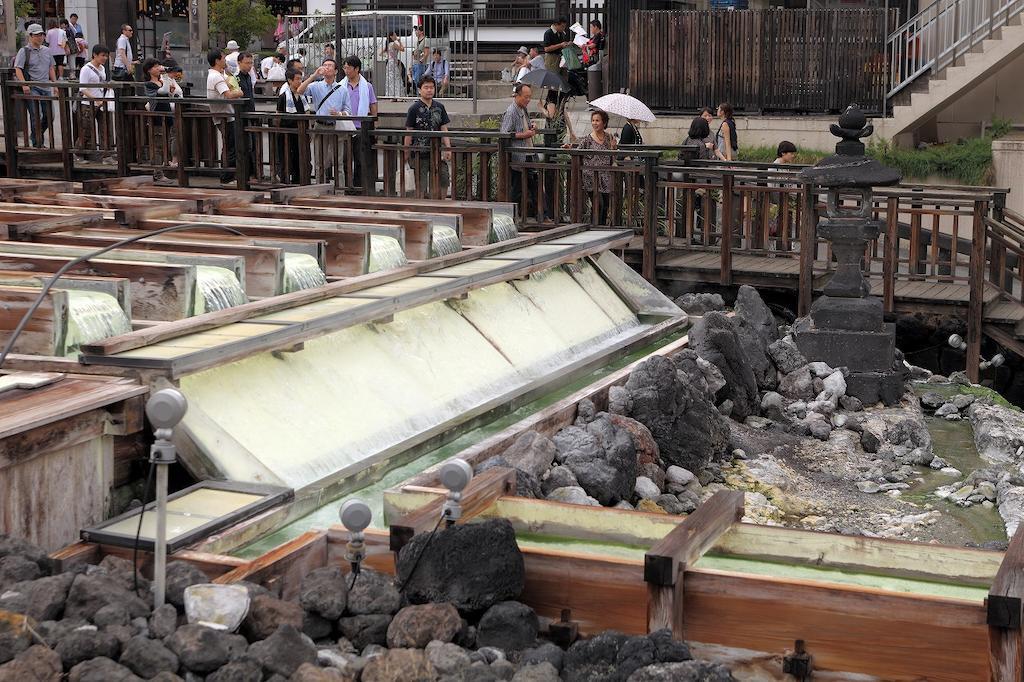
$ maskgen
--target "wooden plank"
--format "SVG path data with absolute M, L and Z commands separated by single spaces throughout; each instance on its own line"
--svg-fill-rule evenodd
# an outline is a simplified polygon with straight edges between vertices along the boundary
M 31 220 L 12 222 L 7 223 L 9 238 L 15 240 L 23 240 L 28 239 L 35 235 L 39 235 L 76 228 L 101 225 L 105 222 L 105 216 L 101 213 L 90 212 L 64 216 L 53 216 Z
M 46 356 L 63 355 L 67 325 L 68 304 L 66 292 L 61 290 L 50 290 L 32 314 L 23 330 L 14 342 L 13 350 L 19 353 L 42 355 Z M 39 288 L 0 285 L 0 348 L 5 347 L 10 342 L 13 333 L 21 321 L 37 302 L 40 292 Z
M 706 569 L 688 570 L 684 584 L 686 609 L 684 615 L 687 636 L 695 641 L 780 654 L 798 639 L 804 639 L 817 668 L 875 675 L 886 680 L 928 680 L 945 681 L 988 680 L 988 631 L 982 605 L 955 599 L 888 592 L 867 588 L 817 583 L 813 581 L 756 576 Z
M 463 491 L 461 497 L 462 515 L 458 522 L 464 523 L 478 514 L 500 497 L 514 495 L 516 478 L 513 470 L 495 466 L 474 477 Z M 397 553 L 411 540 L 415 534 L 430 531 L 438 524 L 446 500 L 444 496 L 438 497 L 414 512 L 406 515 L 390 523 L 390 549 Z
M 974 207 L 972 226 L 972 240 L 971 245 L 969 279 L 970 294 L 967 314 L 966 355 L 966 372 L 972 383 L 978 383 L 980 379 L 980 367 L 985 283 L 984 278 L 986 239 L 986 228 L 983 217 L 988 213 L 988 202 L 976 201 Z
M 320 530 L 313 530 L 281 545 L 255 559 L 240 566 L 216 578 L 213 582 L 220 584 L 229 584 L 243 580 L 263 585 L 275 591 L 279 589 L 282 599 L 289 600 L 297 598 L 302 578 L 312 570 L 327 565 L 327 532 Z
M 568 609 L 574 622 L 578 623 L 582 634 L 593 635 L 611 628 L 632 635 L 646 634 L 648 597 L 642 580 L 643 568 L 641 561 L 579 555 L 560 551 L 522 548 L 526 577 L 524 589 L 519 599 L 540 614 L 558 621 L 562 611 Z
M 681 523 L 650 549 L 644 556 L 644 579 L 647 584 L 649 599 L 648 627 L 652 631 L 669 628 L 674 638 L 684 640 L 684 593 L 685 573 L 716 541 L 731 526 L 742 519 L 744 506 L 744 495 L 742 491 L 720 490 L 703 503 Z
M 382 284 L 475 259 L 476 254 L 497 253 L 540 240 L 546 234 L 578 231 L 581 226 L 571 225 L 529 237 L 496 244 L 473 251 L 467 251 L 399 269 L 354 278 L 315 289 L 301 291 L 194 317 L 189 320 L 138 331 L 104 340 L 98 344 L 83 346 L 83 354 L 101 353 L 107 354 L 140 347 L 185 334 L 217 327 L 229 323 L 344 294 L 352 293 L 375 285 Z
M 55 423 L 63 419 L 113 405 L 148 392 L 148 388 L 128 380 L 70 375 L 60 381 L 34 389 L 8 391 L 0 396 L 0 442 L 18 433 Z
M 991 674 L 993 680 L 1021 680 L 1024 676 L 1024 632 L 1022 628 L 1022 609 L 1024 605 L 1024 528 L 1019 527 L 1011 540 L 991 587 L 986 603 L 986 621 L 989 627 L 989 635 Z

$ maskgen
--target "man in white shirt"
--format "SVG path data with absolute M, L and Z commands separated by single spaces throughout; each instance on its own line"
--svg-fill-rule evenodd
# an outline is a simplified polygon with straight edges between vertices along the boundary
M 227 44 L 225 50 L 226 72 L 237 76 L 239 70 L 238 66 L 239 50 L 239 46 L 236 40 L 230 40 Z
M 321 66 L 302 82 L 296 91 L 300 94 L 307 94 L 311 99 L 312 112 L 316 117 L 314 121 L 315 129 L 336 130 L 336 122 L 332 117 L 349 113 L 349 93 L 343 81 L 337 81 L 338 67 L 335 59 L 325 59 Z M 328 182 L 333 182 L 336 159 L 335 137 L 327 134 L 321 163 Z
M 113 80 L 124 81 L 131 81 L 135 68 L 138 62 L 134 58 L 131 40 L 134 30 L 129 24 L 123 24 L 121 34 L 118 38 L 116 45 L 116 52 L 112 72 L 112 76 Z
M 79 149 L 84 150 L 83 159 L 75 159 L 97 161 L 103 154 L 99 151 L 93 151 L 96 138 L 95 133 L 98 124 L 103 149 L 111 149 L 110 129 L 107 123 L 107 112 L 112 106 L 113 94 L 111 89 L 100 87 L 83 87 L 81 91 L 81 100 L 78 107 L 79 121 L 79 139 L 77 145 Z M 97 45 L 92 48 L 92 58 L 80 71 L 79 78 L 80 84 L 101 84 L 107 81 L 105 66 L 109 57 L 109 49 L 102 45 Z
M 210 111 L 216 115 L 215 124 L 222 137 L 222 155 L 223 167 L 228 168 L 235 167 L 235 145 L 233 123 L 233 106 L 227 101 L 239 98 L 243 96 L 241 89 L 231 89 L 225 74 L 226 64 L 224 55 L 220 49 L 211 49 L 208 54 L 208 61 L 210 68 L 208 72 L 206 96 L 208 100 L 224 100 L 223 103 L 213 102 L 209 104 Z M 223 172 L 220 179 L 224 183 L 231 182 L 234 178 L 234 174 L 229 172 Z

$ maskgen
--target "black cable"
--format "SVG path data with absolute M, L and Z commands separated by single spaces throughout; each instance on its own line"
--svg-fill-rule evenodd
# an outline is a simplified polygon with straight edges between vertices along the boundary
M 137 558 L 143 520 L 147 502 L 154 479 L 156 464 L 151 460 L 143 493 L 143 497 L 142 504 L 139 516 L 139 520 L 133 546 L 133 582 L 134 592 L 137 596 L 139 591 L 138 578 L 138 562 Z
M 353 565 L 352 578 L 348 587 L 348 591 L 351 592 L 353 588 L 357 578 L 360 572 L 359 564 L 357 563 Z
M 437 523 L 429 535 L 411 568 L 409 573 L 398 588 L 399 593 L 403 592 L 414 575 L 417 568 L 430 543 L 436 534 L 441 524 L 447 517 L 446 513 L 442 513 Z
M 13 348 L 14 344 L 27 325 L 32 316 L 37 310 L 45 299 L 46 295 L 63 275 L 76 266 L 113 250 L 150 237 L 174 231 L 201 228 L 212 228 L 221 229 L 238 236 L 245 236 L 242 232 L 223 225 L 211 223 L 193 223 L 166 227 L 151 231 L 143 232 L 110 245 L 99 248 L 83 256 L 77 257 L 59 268 L 52 278 L 48 280 L 33 303 L 25 313 L 12 333 L 0 355 L 0 368 Z

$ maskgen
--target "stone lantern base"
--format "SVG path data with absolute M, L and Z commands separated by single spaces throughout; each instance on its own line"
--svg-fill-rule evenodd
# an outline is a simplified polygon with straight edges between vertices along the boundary
M 888 406 L 898 404 L 905 390 L 906 371 L 902 364 L 895 357 L 895 324 L 884 324 L 872 331 L 816 327 L 814 317 L 804 317 L 796 321 L 793 330 L 796 345 L 809 362 L 822 361 L 835 368 L 846 367 L 850 374 L 846 377 L 847 394 L 858 398 L 867 406 L 881 401 Z M 828 302 L 825 296 L 815 303 Z M 820 306 L 828 310 L 829 305 Z

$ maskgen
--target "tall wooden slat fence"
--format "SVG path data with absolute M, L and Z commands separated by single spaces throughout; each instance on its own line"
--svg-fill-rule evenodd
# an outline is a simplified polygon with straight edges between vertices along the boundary
M 885 9 L 839 9 L 835 10 L 654 11 L 634 10 L 630 17 L 629 92 L 653 108 L 663 110 L 691 110 L 728 100 L 737 109 L 748 112 L 774 111 L 820 113 L 841 111 L 851 102 L 857 102 L 865 111 L 880 112 L 886 87 L 885 60 Z

